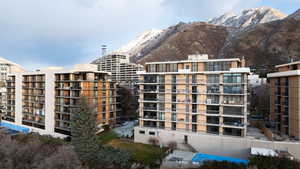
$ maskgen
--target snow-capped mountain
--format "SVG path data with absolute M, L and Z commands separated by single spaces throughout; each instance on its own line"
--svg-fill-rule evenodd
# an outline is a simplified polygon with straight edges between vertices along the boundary
M 129 56 L 138 55 L 142 48 L 143 48 L 148 45 L 149 41 L 151 41 L 158 37 L 163 31 L 164 30 L 153 29 L 144 32 L 135 39 L 131 41 L 127 44 L 123 46 L 119 49 L 115 51 L 111 52 L 114 53 L 119 53 L 129 55 Z
M 239 14 L 235 14 L 231 12 L 215 18 L 209 21 L 209 23 L 217 25 L 227 26 L 240 28 L 244 28 L 250 26 L 257 25 L 255 24 L 265 23 L 285 18 L 287 15 L 275 9 L 267 7 L 261 7 L 259 8 L 253 8 L 244 10 Z

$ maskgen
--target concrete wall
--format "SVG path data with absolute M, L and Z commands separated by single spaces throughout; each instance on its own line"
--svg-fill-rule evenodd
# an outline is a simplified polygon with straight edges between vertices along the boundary
M 235 137 L 225 136 L 211 135 L 203 133 L 191 133 L 176 131 L 171 131 L 155 129 L 136 127 L 134 133 L 135 131 L 135 142 L 141 143 L 148 144 L 149 138 L 154 137 L 158 139 L 163 145 L 167 145 L 171 141 L 176 141 L 179 147 L 184 143 L 184 137 L 187 136 L 188 138 L 188 143 L 199 152 L 204 153 L 219 155 L 229 156 L 241 158 L 248 158 L 250 154 L 250 147 L 268 148 L 278 150 L 282 150 L 290 152 L 295 158 L 300 159 L 300 142 L 295 143 L 291 142 L 278 142 L 258 140 L 253 138 L 243 137 Z M 149 135 L 149 131 L 154 131 L 156 135 Z M 145 134 L 140 134 L 139 131 L 141 130 L 145 131 Z

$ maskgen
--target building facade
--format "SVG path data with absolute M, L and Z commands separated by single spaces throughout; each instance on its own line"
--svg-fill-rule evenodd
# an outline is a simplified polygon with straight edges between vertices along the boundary
M 112 81 L 120 83 L 122 82 L 127 83 L 136 83 L 138 80 L 138 76 L 136 72 L 142 70 L 143 66 L 138 64 L 132 63 L 130 63 L 128 56 L 119 54 L 110 54 L 105 56 L 104 56 L 98 60 L 93 63 L 98 65 L 98 69 L 99 71 L 103 71 L 110 72 L 112 76 Z
M 8 74 L 14 72 L 24 72 L 25 70 L 19 65 L 3 58 L 1 56 L 0 59 L 0 111 L 2 112 L 6 110 L 7 103 L 6 94 L 6 81 L 8 77 Z
M 181 61 L 159 62 L 146 63 L 146 71 L 139 72 L 140 78 L 140 100 L 140 112 L 139 127 L 135 127 L 135 137 L 151 137 L 162 138 L 161 136 L 170 131 L 173 133 L 175 139 L 177 134 L 179 137 L 184 136 L 183 141 L 187 142 L 192 133 L 203 133 L 217 135 L 224 135 L 244 137 L 246 135 L 247 125 L 247 77 L 250 72 L 250 68 L 245 68 L 244 62 L 239 59 L 223 59 L 209 60 L 207 55 L 191 55 L 188 60 Z
M 300 88 L 300 61 L 286 64 L 278 65 L 276 66 L 277 72 L 267 74 L 270 84 L 270 118 L 273 123 L 275 128 L 280 135 L 287 136 L 298 139 L 300 138 Z
M 16 73 L 9 75 L 9 78 L 7 82 L 7 110 L 2 116 L 2 121 L 10 122 L 16 125 L 29 128 L 33 131 L 43 134 L 49 134 L 55 136 L 61 136 L 70 135 L 70 126 L 72 115 L 72 113 L 76 112 L 81 97 L 83 96 L 87 98 L 89 103 L 94 106 L 98 113 L 97 117 L 99 121 L 99 126 L 106 124 L 111 125 L 115 123 L 116 115 L 116 84 L 109 80 L 110 77 L 108 73 L 97 71 L 97 68 L 92 66 L 94 69 L 78 66 L 75 69 L 67 71 L 63 70 L 56 70 Z

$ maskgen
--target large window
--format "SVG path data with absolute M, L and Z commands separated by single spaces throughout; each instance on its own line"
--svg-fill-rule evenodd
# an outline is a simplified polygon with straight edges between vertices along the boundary
M 243 81 L 242 74 L 224 74 L 224 83 L 243 83 Z
M 230 67 L 230 62 L 209 62 L 205 63 L 205 71 L 228 71 Z
M 231 94 L 242 94 L 244 93 L 243 88 L 243 86 L 241 85 L 224 85 L 224 93 Z

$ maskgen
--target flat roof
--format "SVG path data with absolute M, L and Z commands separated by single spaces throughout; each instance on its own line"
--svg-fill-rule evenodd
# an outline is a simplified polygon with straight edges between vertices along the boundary
M 224 59 L 196 59 L 186 60 L 170 61 L 154 62 L 146 62 L 145 65 L 154 64 L 170 63 L 182 63 L 197 62 L 210 62 L 225 61 L 240 61 L 240 59 L 238 58 L 228 58 Z
M 296 64 L 300 64 L 300 61 L 294 61 L 296 62 L 285 63 L 287 64 L 276 65 L 275 67 L 277 68 L 281 67 L 288 66 Z

